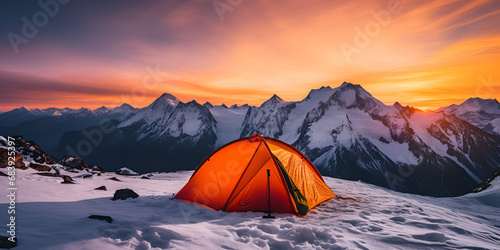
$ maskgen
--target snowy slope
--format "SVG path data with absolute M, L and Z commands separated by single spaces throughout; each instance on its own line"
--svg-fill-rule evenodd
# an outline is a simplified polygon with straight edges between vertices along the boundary
M 459 105 L 454 104 L 450 106 L 437 109 L 438 112 L 444 112 L 448 114 L 453 114 L 462 119 L 488 132 L 500 135 L 500 103 L 496 99 L 492 99 L 470 98 L 463 103 Z
M 256 133 L 270 136 L 276 138 L 283 134 L 283 129 L 284 123 L 288 118 L 289 112 L 297 105 L 294 103 L 286 102 L 275 94 L 268 100 L 259 107 L 250 106 L 241 126 L 242 130 L 239 137 L 245 137 Z
M 322 174 L 340 178 L 363 181 L 401 191 L 437 196 L 450 196 L 468 193 L 500 166 L 500 137 L 486 133 L 462 120 L 443 112 L 424 112 L 408 106 L 404 107 L 397 102 L 393 105 L 386 105 L 358 85 L 345 82 L 337 88 L 324 87 L 310 91 L 306 98 L 299 102 L 286 102 L 275 95 L 258 107 L 238 106 L 234 105 L 229 108 L 225 105 L 215 106 L 209 103 L 202 105 L 195 102 L 183 103 L 173 96 L 165 93 L 151 104 L 129 116 L 118 125 L 119 130 L 87 157 L 85 161 L 108 165 L 113 170 L 123 166 L 114 164 L 128 164 L 139 172 L 193 169 L 216 148 L 232 140 L 257 133 L 282 140 L 298 148 L 315 164 Z M 483 110 L 494 113 L 495 107 L 491 102 L 487 105 L 475 99 L 469 102 L 468 112 Z M 76 148 L 79 142 L 87 138 L 81 136 L 65 137 L 65 144 L 60 144 L 58 149 L 65 152 L 66 144 Z M 500 125 L 500 117 L 490 123 Z M 110 155 L 117 156 L 111 160 Z
M 291 110 L 289 115 L 283 126 L 283 130 L 288 132 L 284 134 L 279 138 L 284 141 L 293 142 L 297 140 L 300 133 L 300 128 L 303 122 L 306 117 L 307 113 L 317 106 L 321 102 L 326 102 L 330 97 L 336 90 L 331 88 L 329 86 L 325 87 L 321 87 L 320 89 L 311 90 L 307 97 L 303 100 L 297 103 L 295 108 Z
M 138 139 L 140 139 L 160 133 L 164 130 L 168 121 L 170 115 L 173 111 L 179 102 L 177 98 L 168 93 L 164 93 L 152 103 L 146 107 L 139 110 L 134 114 L 128 117 L 117 126 L 120 128 L 131 126 L 133 125 L 139 127 L 137 129 Z
M 459 119 L 442 113 L 425 112 L 409 107 L 404 107 L 397 103 L 392 106 L 385 105 L 370 94 L 359 85 L 344 83 L 339 87 L 334 89 L 324 88 L 312 91 L 308 97 L 301 102 L 288 104 L 283 108 L 268 108 L 260 107 L 253 110 L 252 117 L 260 118 L 259 122 L 243 124 L 247 127 L 262 128 L 273 124 L 272 129 L 262 129 L 256 130 L 264 135 L 278 138 L 297 147 L 313 162 L 324 175 L 354 180 L 360 180 L 406 192 L 438 196 L 460 195 L 469 192 L 500 165 L 500 138 L 489 135 Z M 302 122 L 295 121 L 302 118 Z M 486 156 L 488 160 L 481 158 Z
M 211 106 L 203 104 L 204 106 L 209 107 L 211 113 L 217 122 L 217 138 L 216 147 L 219 147 L 231 141 L 240 136 L 241 128 L 242 123 L 248 110 L 248 106 L 244 106 L 240 107 L 236 106 L 232 106 L 231 108 L 227 108 L 220 106 Z
M 500 180 L 493 181 L 493 186 L 483 192 L 452 198 L 435 198 L 399 193 L 365 183 L 325 177 L 326 184 L 337 194 L 358 198 L 360 202 L 332 199 L 311 210 L 306 219 L 286 214 L 274 214 L 277 218 L 273 220 L 262 219 L 262 213 L 225 213 L 169 198 L 181 189 L 192 175 L 192 171 L 153 175 L 151 181 L 136 177 L 120 176 L 109 173 L 84 179 L 75 179 L 76 184 L 60 184 L 61 178 L 39 176 L 32 170 L 17 170 L 18 195 L 16 217 L 19 244 L 15 249 L 210 249 L 359 249 L 409 249 L 464 248 L 497 249 L 500 241 L 499 227 L 500 223 Z M 111 201 L 114 191 L 122 188 L 131 188 L 141 196 L 136 199 Z M 112 216 L 113 220 L 111 224 L 103 221 L 87 219 L 92 214 Z M 1 189 L 0 210 L 7 211 L 6 190 Z M 102 185 L 106 186 L 108 191 L 93 190 Z M 121 182 L 111 181 L 109 177 L 117 177 Z M 6 232 L 6 226 L 2 222 L 0 230 Z M 77 176 L 82 173 L 67 173 L 62 173 Z

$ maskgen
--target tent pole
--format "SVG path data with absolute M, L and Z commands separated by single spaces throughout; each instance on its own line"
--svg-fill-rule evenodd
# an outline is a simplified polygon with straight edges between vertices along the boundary
M 262 218 L 266 218 L 273 219 L 276 217 L 272 216 L 271 215 L 270 197 L 270 169 L 267 169 L 267 189 L 268 193 L 267 197 L 268 201 L 268 212 L 267 216 L 263 216 Z

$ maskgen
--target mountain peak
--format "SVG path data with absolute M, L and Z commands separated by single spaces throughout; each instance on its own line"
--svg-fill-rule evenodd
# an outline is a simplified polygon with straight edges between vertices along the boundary
M 151 104 L 148 106 L 152 108 L 152 109 L 156 109 L 163 106 L 176 106 L 180 101 L 178 98 L 168 93 L 164 93 Z
M 123 103 L 120 107 L 119 105 L 119 108 L 124 108 L 133 109 L 135 108 L 131 105 L 127 103 Z
M 188 105 L 201 106 L 203 106 L 196 101 L 197 100 L 193 100 L 191 101 L 185 104 L 187 104 Z
M 264 102 L 261 106 L 270 105 L 275 105 L 280 103 L 284 103 L 286 102 L 277 95 L 275 93 L 270 99 Z
M 360 85 L 355 85 L 349 82 L 345 82 L 345 81 L 341 84 L 340 88 L 344 88 L 349 87 L 358 86 Z
M 100 107 L 96 109 L 93 110 L 93 112 L 98 113 L 105 113 L 109 111 L 110 110 L 111 110 L 110 108 L 103 106 L 101 107 Z
M 214 105 L 213 105 L 209 102 L 208 101 L 204 103 L 203 106 L 207 107 L 209 109 L 214 107 Z
M 396 101 L 393 105 L 393 107 L 395 107 L 397 109 L 402 109 L 403 107 L 400 103 Z
M 156 100 L 160 99 L 165 100 L 168 104 L 173 105 L 177 105 L 179 103 L 179 99 L 176 97 L 168 93 L 164 93 Z
M 475 98 L 470 98 L 468 99 L 463 103 L 460 105 L 469 104 L 477 104 L 481 105 L 486 104 L 486 105 L 491 104 L 499 104 L 499 102 L 495 99 L 484 99 L 477 97 L 473 97 Z
M 318 89 L 313 89 L 311 90 L 303 101 L 307 101 L 312 99 L 319 100 L 325 100 L 329 98 L 334 92 L 334 90 L 329 86 L 323 86 Z

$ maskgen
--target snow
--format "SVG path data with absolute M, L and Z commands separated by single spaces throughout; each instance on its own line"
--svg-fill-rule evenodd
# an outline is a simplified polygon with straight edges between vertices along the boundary
M 138 123 L 143 122 L 147 124 L 157 124 L 158 128 L 165 124 L 168 120 L 169 116 L 180 101 L 177 98 L 169 94 L 165 93 L 148 106 L 140 109 L 130 117 L 121 122 L 118 126 L 120 128 L 129 126 Z
M 217 122 L 218 135 L 216 145 L 217 148 L 227 143 L 240 137 L 241 127 L 246 114 L 248 110 L 248 107 L 244 108 L 242 107 L 229 109 L 220 106 L 216 106 L 212 108 L 211 107 L 210 111 L 212 115 Z
M 339 110 L 334 107 L 330 107 L 330 109 L 326 111 L 322 118 L 310 126 L 310 133 L 309 131 L 310 139 L 309 148 L 313 149 L 314 148 L 320 148 L 327 147 L 332 145 L 332 130 L 337 127 L 341 126 L 342 122 L 347 122 L 346 120 L 345 111 Z
M 199 113 L 191 112 L 185 112 L 184 114 L 185 122 L 182 127 L 182 132 L 186 134 L 191 136 L 195 136 L 200 128 L 201 126 L 201 120 L 197 117 L 199 117 Z
M 450 157 L 447 153 L 448 147 L 442 143 L 437 139 L 430 134 L 427 129 L 435 122 L 442 117 L 442 113 L 428 112 L 415 112 L 408 120 L 410 123 L 411 127 L 415 132 L 419 138 L 420 138 L 434 151 L 438 154 L 445 157 Z
M 500 135 L 500 118 L 497 118 L 493 120 L 489 123 L 494 127 L 493 132 L 499 135 Z
M 352 105 L 356 102 L 356 93 L 354 89 L 350 89 L 346 91 L 342 94 L 342 100 L 345 102 L 345 106 L 348 107 Z
M 459 105 L 452 105 L 448 107 L 440 108 L 436 111 L 443 111 L 447 113 L 452 113 L 458 116 L 461 116 L 467 113 L 472 112 L 483 112 L 489 114 L 495 114 L 500 115 L 500 105 L 497 100 L 489 99 L 474 98 L 470 98 L 463 103 Z
M 299 131 L 298 131 L 306 117 L 308 112 L 314 109 L 321 102 L 326 102 L 336 90 L 329 87 L 327 87 L 320 89 L 311 91 L 307 98 L 300 102 L 296 103 L 296 107 L 291 111 L 286 122 L 284 123 L 283 128 L 283 135 L 279 139 L 290 144 L 294 143 L 299 137 Z
M 490 188 L 482 192 L 449 198 L 436 198 L 400 193 L 360 182 L 324 177 L 327 184 L 337 194 L 357 198 L 360 202 L 332 199 L 311 210 L 306 219 L 288 214 L 274 214 L 275 220 L 261 219 L 263 213 L 250 212 L 242 213 L 226 213 L 181 201 L 168 199 L 188 181 L 193 172 L 156 173 L 148 180 L 138 177 L 120 176 L 110 173 L 83 179 L 75 179 L 76 184 L 60 184 L 62 178 L 48 177 L 37 175 L 35 169 L 17 170 L 18 196 L 16 210 L 16 227 L 19 243 L 15 249 L 173 249 L 338 249 L 347 248 L 351 249 L 456 248 L 478 248 L 497 249 L 499 244 L 498 226 L 500 222 L 500 180 L 494 180 Z M 114 191 L 123 188 L 131 188 L 140 195 L 137 199 L 111 201 Z M 112 216 L 113 223 L 86 218 L 92 214 Z M 7 211 L 6 198 L 0 198 L 0 211 Z M 93 190 L 102 185 L 106 186 L 109 191 Z M 6 232 L 6 223 L 1 223 L 0 231 Z M 119 178 L 121 182 L 107 180 L 113 176 Z M 5 197 L 7 190 L 2 188 L 1 197 Z M 61 170 L 62 174 L 79 175 Z

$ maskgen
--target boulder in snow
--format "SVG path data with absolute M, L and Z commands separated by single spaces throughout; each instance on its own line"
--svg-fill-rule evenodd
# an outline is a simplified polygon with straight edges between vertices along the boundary
M 109 216 L 97 215 L 91 215 L 87 218 L 93 219 L 104 220 L 108 222 L 108 223 L 112 223 L 113 219 Z
M 134 199 L 140 196 L 132 190 L 127 188 L 125 189 L 120 189 L 116 191 L 112 199 L 113 201 L 119 199 L 124 200 L 128 198 L 132 198 Z
M 91 168 L 90 166 L 84 163 L 84 161 L 73 155 L 66 155 L 64 158 L 59 161 L 60 164 L 67 167 L 75 169 L 82 170 Z
M 0 248 L 5 249 L 9 249 L 15 247 L 17 244 L 17 238 L 14 238 L 14 241 L 9 240 L 9 237 L 4 236 L 0 236 Z
M 84 179 L 87 178 L 91 178 L 93 175 L 90 173 L 86 173 L 76 176 L 73 177 L 75 178 L 80 178 Z
M 115 177 L 111 177 L 110 179 L 109 177 L 109 180 L 118 181 L 122 181 L 120 180 L 119 179 Z
M 32 162 L 29 165 L 29 167 L 38 171 L 42 171 L 47 172 L 52 170 L 53 169 L 49 166 L 45 165 Z
M 139 175 L 138 173 L 128 168 L 124 167 L 123 167 L 119 169 L 115 172 L 115 173 L 119 175 Z
M 99 172 L 104 173 L 105 171 L 103 167 L 104 166 L 98 165 L 95 166 L 91 169 L 94 171 L 95 171 Z
M 96 190 L 100 190 L 107 191 L 107 190 L 106 186 L 100 186 L 100 187 L 93 189 Z
M 5 148 L 0 148 L 0 168 L 6 168 L 8 165 L 9 160 L 8 159 L 9 155 L 9 151 Z M 26 169 L 26 167 L 23 161 L 23 156 L 20 154 L 16 152 L 15 155 L 15 161 L 14 167 L 17 168 L 22 169 Z
M 74 184 L 74 182 L 72 178 L 70 176 L 66 175 L 60 175 L 62 176 L 59 176 L 63 178 L 63 182 L 61 183 L 68 184 Z

